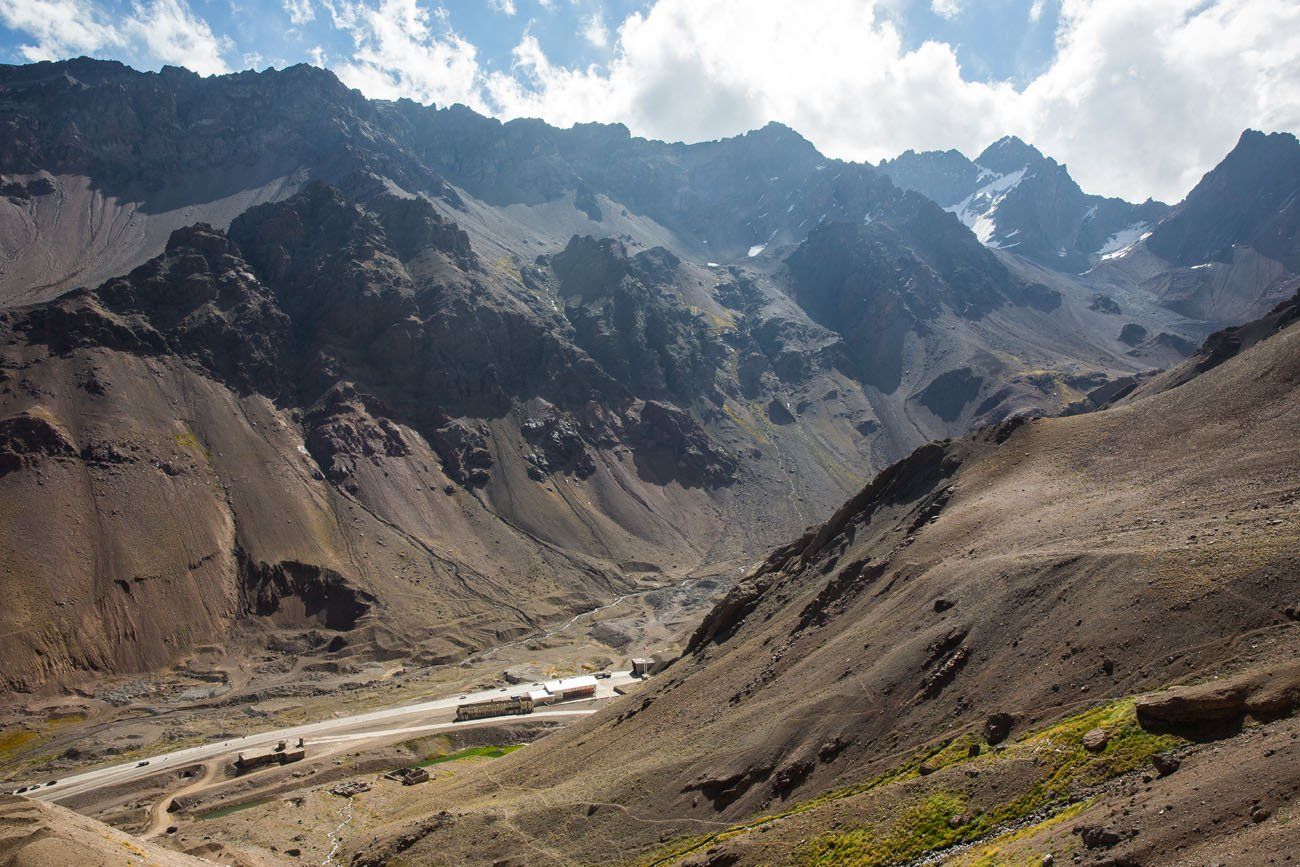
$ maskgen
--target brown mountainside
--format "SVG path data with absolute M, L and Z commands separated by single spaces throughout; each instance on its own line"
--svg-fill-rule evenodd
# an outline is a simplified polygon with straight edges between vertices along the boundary
M 357 863 L 471 858 L 487 863 L 525 845 L 543 863 L 903 863 L 933 847 L 983 838 L 1001 828 L 1035 823 L 1035 845 L 1084 851 L 1094 842 L 1112 863 L 1247 863 L 1228 856 L 1251 844 L 1261 864 L 1295 844 L 1289 825 L 1247 833 L 1297 792 L 1296 764 L 1272 755 L 1288 741 L 1286 722 L 1185 751 L 1194 775 L 1174 777 L 1152 796 L 1135 776 L 1153 753 L 1187 744 L 1182 727 L 1161 728 L 1159 720 L 1230 724 L 1249 712 L 1268 721 L 1300 702 L 1293 662 L 1300 404 L 1300 331 L 1292 325 L 1175 388 L 1100 413 L 1006 424 L 954 442 L 929 444 L 884 472 L 831 518 L 771 555 L 706 618 L 685 653 L 640 694 L 477 775 L 428 790 L 405 822 L 357 847 Z M 1127 698 L 1162 687 L 1222 677 L 1252 671 L 1221 699 L 1187 699 L 1138 726 Z M 1054 817 L 1089 795 L 1096 836 L 1074 836 Z M 1253 766 L 1260 785 L 1234 790 L 1224 783 Z M 1105 735 L 1095 759 L 1078 738 L 1095 727 Z M 1190 787 L 1215 781 L 1212 807 Z M 1159 797 L 1182 805 L 1170 820 Z M 989 750 L 1005 733 L 1011 729 L 1010 747 Z M 1117 808 L 1129 793 L 1141 810 Z

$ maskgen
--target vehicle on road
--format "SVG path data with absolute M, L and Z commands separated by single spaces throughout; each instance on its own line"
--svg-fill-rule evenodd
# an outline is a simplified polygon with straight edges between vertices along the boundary
M 148 765 L 151 763 L 147 760 L 143 760 L 143 761 L 138 762 L 137 767 L 143 767 Z

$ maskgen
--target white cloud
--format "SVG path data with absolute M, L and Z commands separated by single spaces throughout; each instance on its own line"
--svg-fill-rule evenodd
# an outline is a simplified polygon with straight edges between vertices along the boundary
M 1034 140 L 1043 150 L 1067 161 L 1082 187 L 1109 194 L 1177 200 L 1232 147 L 1244 127 L 1300 132 L 1300 5 L 1291 0 L 1146 0 L 1138 5 L 1124 0 L 1067 0 L 1062 5 L 1056 57 L 1051 67 L 1027 86 L 1006 123 Z
M 222 55 L 231 47 L 228 39 L 216 37 L 207 23 L 196 17 L 183 0 L 154 0 L 150 4 L 136 3 L 133 7 L 133 14 L 122 26 L 131 39 L 142 45 L 147 56 L 167 64 L 184 66 L 202 75 L 218 74 L 230 71 Z
M 127 60 L 143 65 L 158 63 L 183 65 L 201 74 L 223 73 L 229 70 L 223 55 L 232 48 L 229 40 L 217 37 L 206 22 L 195 16 L 185 0 L 155 0 L 133 3 L 129 14 L 112 15 L 84 0 L 5 0 L 0 6 L 0 22 L 34 40 L 19 46 L 19 53 L 28 60 L 49 60 L 81 54 L 93 55 L 111 50 L 123 54 Z
M 316 15 L 316 10 L 311 0 L 283 0 L 283 7 L 293 26 L 300 26 L 313 20 Z
M 860 0 L 823 0 L 815 4 L 793 4 L 785 0 L 753 0 L 743 5 L 714 0 L 659 0 L 646 14 L 632 14 L 618 30 L 613 56 L 605 68 L 570 69 L 552 65 L 531 36 L 518 47 L 512 76 L 490 76 L 489 97 L 502 115 L 537 115 L 562 124 L 580 120 L 624 121 L 639 134 L 672 139 L 698 140 L 737 133 L 775 119 L 795 127 L 832 154 L 854 158 L 889 156 L 908 147 L 937 147 L 996 138 L 1002 133 L 998 106 L 1015 97 L 1010 85 L 964 83 L 952 48 L 931 41 L 908 51 L 894 23 Z
M 946 19 L 953 19 L 962 11 L 962 5 L 960 0 L 931 0 L 931 10 L 937 15 Z
M 1029 17 L 1031 21 L 1036 22 L 1040 20 L 1044 10 L 1045 0 L 1033 0 L 1033 1 L 1029 10 Z
M 583 38 L 593 45 L 602 48 L 607 47 L 609 38 L 608 31 L 602 14 L 598 12 L 586 18 L 582 32 Z
M 83 0 L 5 0 L 0 6 L 0 19 L 8 28 L 22 33 L 29 41 L 19 46 L 19 53 L 29 61 L 52 60 L 73 55 L 88 54 L 107 48 L 121 46 L 123 41 L 112 22 L 101 16 L 97 9 Z
M 488 0 L 488 4 L 492 9 L 508 16 L 514 16 L 517 11 L 514 0 Z
M 423 102 L 440 103 L 462 102 L 481 111 L 488 110 L 481 97 L 481 82 L 475 47 L 446 27 L 445 15 L 432 14 L 416 0 L 381 0 L 377 7 L 360 0 L 340 0 L 328 6 L 335 27 L 348 33 L 354 44 L 352 58 L 333 68 L 343 82 L 374 98 L 392 99 L 407 97 Z

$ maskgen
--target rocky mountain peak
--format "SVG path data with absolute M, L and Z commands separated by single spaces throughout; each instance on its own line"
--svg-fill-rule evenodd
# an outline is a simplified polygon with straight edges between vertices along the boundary
M 1015 136 L 1005 136 L 987 147 L 975 160 L 977 164 L 995 173 L 1007 174 L 1025 167 L 1037 167 L 1045 165 L 1056 166 L 1055 161 L 1045 157 L 1041 151 Z
M 778 121 L 770 121 L 762 127 L 744 134 L 743 138 L 755 142 L 807 151 L 815 150 L 813 144 L 802 135 L 792 128 Z
M 1300 142 L 1292 133 L 1265 133 L 1246 129 L 1232 151 L 1194 187 L 1185 200 L 1157 227 L 1147 242 L 1148 249 L 1174 263 L 1187 266 L 1210 262 L 1232 262 L 1235 247 L 1247 246 L 1295 271 L 1300 271 Z M 1241 190 L 1251 190 L 1253 195 L 1239 196 Z
M 223 232 L 205 223 L 196 223 L 190 226 L 183 227 L 172 232 L 166 244 L 165 253 L 174 254 L 183 249 L 199 251 L 209 258 L 221 256 L 239 256 L 238 249 Z

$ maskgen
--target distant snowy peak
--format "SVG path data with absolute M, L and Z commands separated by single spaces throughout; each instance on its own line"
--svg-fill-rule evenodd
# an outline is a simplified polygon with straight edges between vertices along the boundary
M 995 174 L 1009 174 L 1019 169 L 1048 165 L 1054 167 L 1058 165 L 1055 161 L 1046 157 L 1036 148 L 1013 136 L 1006 136 L 991 145 L 976 158 L 975 163 L 985 170 Z
M 960 220 L 988 247 L 1004 249 L 1053 269 L 1073 273 L 1085 271 L 1102 258 L 1134 245 L 1169 209 L 1156 201 L 1139 205 L 1084 193 L 1069 175 L 1067 168 L 1020 139 L 1009 135 L 991 144 L 973 162 L 956 151 L 905 153 L 878 166 L 897 186 L 925 194 Z

